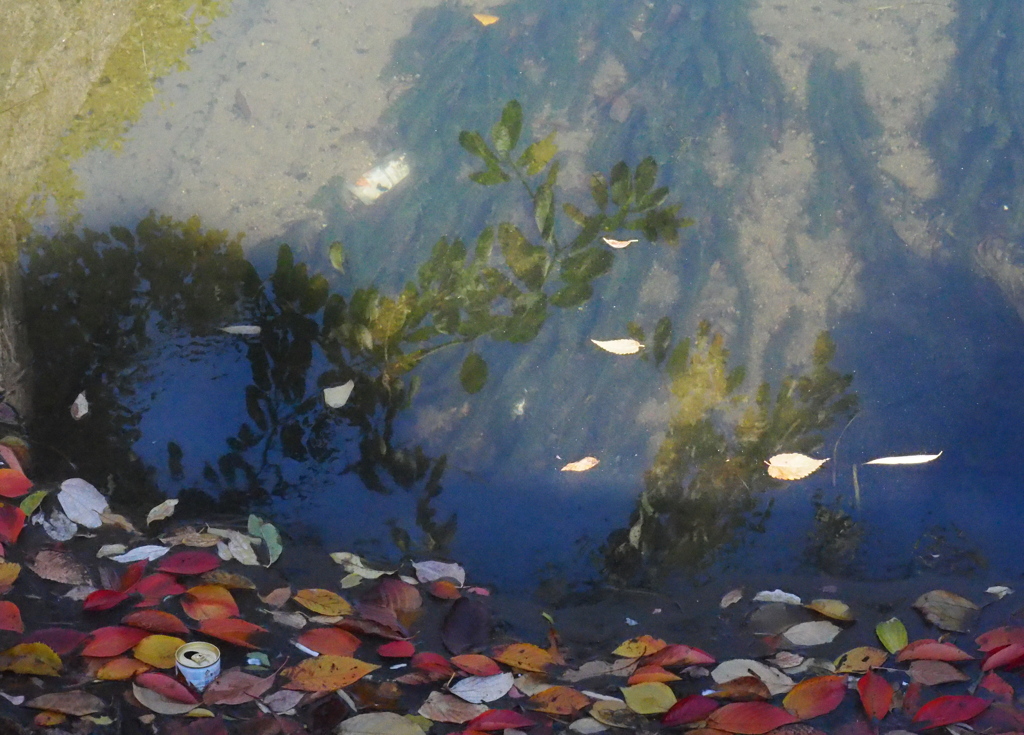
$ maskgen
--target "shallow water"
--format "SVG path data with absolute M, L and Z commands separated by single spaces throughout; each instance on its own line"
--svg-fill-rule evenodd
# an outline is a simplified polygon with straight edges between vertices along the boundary
M 1018 428 L 1024 421 L 1024 327 L 1012 301 L 1012 243 L 999 280 L 973 262 L 976 240 L 994 227 L 983 205 L 951 221 L 940 180 L 891 169 L 892 159 L 934 155 L 917 136 L 936 99 L 951 94 L 934 71 L 934 86 L 879 73 L 872 56 L 911 37 L 918 64 L 955 70 L 953 17 L 981 3 L 906 5 L 890 11 L 838 0 L 816 6 L 698 2 L 660 6 L 514 2 L 493 11 L 501 20 L 484 28 L 465 9 L 396 2 L 372 17 L 345 3 L 292 13 L 284 2 L 237 3 L 188 59 L 190 68 L 157 81 L 158 95 L 127 133 L 122 153 L 91 152 L 74 165 L 85 194 L 76 204 L 79 228 L 136 227 L 150 209 L 179 221 L 197 214 L 204 229 L 245 232 L 244 251 L 262 278 L 270 277 L 282 242 L 355 311 L 360 288 L 397 298 L 442 237 L 463 237 L 471 249 L 483 227 L 509 221 L 539 244 L 531 201 L 515 182 L 486 188 L 467 179 L 479 162 L 457 145 L 460 130 L 488 131 L 510 98 L 524 107 L 524 144 L 555 131 L 562 166 L 558 198 L 592 212 L 588 174 L 653 156 L 681 214 L 695 219 L 675 247 L 646 239 L 616 254 L 612 270 L 593 281 L 594 295 L 569 308 L 550 308 L 534 337 L 510 342 L 483 336 L 429 355 L 407 375 L 381 377 L 383 316 L 365 321 L 377 333 L 375 358 L 351 333 L 338 345 L 306 333 L 324 323 L 323 310 L 287 306 L 281 281 L 253 301 L 199 288 L 173 305 L 175 286 L 217 280 L 201 268 L 173 262 L 174 236 L 138 237 L 138 251 L 162 253 L 161 283 L 143 271 L 139 290 L 86 310 L 71 296 L 47 320 L 29 316 L 40 379 L 34 431 L 51 450 L 55 476 L 76 468 L 140 506 L 163 493 L 187 497 L 192 512 L 257 510 L 280 525 L 292 540 L 389 559 L 409 553 L 452 557 L 506 591 L 605 580 L 648 581 L 827 573 L 857 579 L 895 579 L 937 571 L 1005 581 L 1024 571 L 1014 547 L 1021 510 Z M 126 274 L 99 257 L 121 246 L 71 240 L 64 260 L 25 259 L 33 304 L 56 304 L 54 293 L 92 295 Z M 736 426 L 766 380 L 774 397 L 787 376 L 811 376 L 814 341 L 824 331 L 834 345 L 834 381 L 813 384 L 824 393 L 743 439 Z M 394 149 L 408 154 L 411 176 L 370 206 L 356 201 L 344 188 Z M 759 462 L 782 450 L 832 458 L 814 477 L 785 485 L 768 481 Z M 689 362 L 657 361 L 654 332 L 661 318 L 671 321 L 675 345 L 690 340 Z M 589 340 L 628 337 L 630 321 L 644 329 L 643 356 L 610 356 Z M 461 365 L 472 350 L 488 363 L 487 384 L 472 394 L 460 382 Z M 939 461 L 915 467 L 856 467 L 872 457 L 942 452 Z M 320 389 L 354 379 L 357 399 L 340 411 L 322 405 Z M 829 18 L 802 58 L 787 55 L 817 11 Z M 83 388 L 93 401 L 92 416 L 75 424 L 65 409 Z M 825 32 L 836 23 L 879 44 L 855 48 Z M 258 338 L 221 334 L 216 328 L 241 322 L 264 327 Z M 558 471 L 563 464 L 590 455 L 599 467 L 578 475 Z M 714 340 L 700 336 L 703 320 L 730 353 L 716 364 Z M 344 273 L 331 268 L 332 242 L 345 244 Z M 255 476 L 231 483 L 231 463 L 242 459 Z M 567 243 L 576 227 L 559 213 L 556 235 Z M 739 365 L 747 377 L 727 392 L 726 373 Z M 264 430 L 254 416 L 253 399 L 272 418 Z M 420 390 L 403 402 L 401 389 L 415 378 Z M 1015 18 L 1003 19 L 1002 33 L 1020 34 Z M 79 246 L 99 259 L 81 266 Z M 301 423 L 301 440 L 284 436 Z

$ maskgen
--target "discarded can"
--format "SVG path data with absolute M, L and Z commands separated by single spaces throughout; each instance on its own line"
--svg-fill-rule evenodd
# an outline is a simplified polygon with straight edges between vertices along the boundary
M 365 204 L 372 204 L 383 194 L 389 191 L 407 177 L 410 172 L 410 167 L 405 153 L 394 153 L 385 158 L 383 162 L 365 173 L 353 184 L 347 184 L 347 189 L 361 201 Z
M 221 655 L 219 649 L 210 643 L 202 642 L 196 642 L 183 645 L 175 650 L 175 659 L 177 668 L 188 684 L 201 693 L 221 672 Z

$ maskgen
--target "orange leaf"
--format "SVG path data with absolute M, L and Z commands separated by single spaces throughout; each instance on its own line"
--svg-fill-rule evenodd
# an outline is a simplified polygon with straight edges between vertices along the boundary
M 1014 691 L 1012 686 L 994 672 L 988 672 L 981 680 L 979 686 L 984 689 L 992 693 L 995 697 L 1001 701 L 1012 704 L 1014 696 Z
M 92 633 L 89 641 L 82 652 L 82 656 L 99 657 L 111 657 L 118 656 L 136 645 L 147 636 L 147 632 L 136 628 L 121 626 L 110 626 L 97 629 Z
M 176 637 L 158 634 L 148 636 L 135 646 L 133 651 L 135 658 L 159 669 L 170 669 L 175 667 L 175 653 L 179 647 L 185 644 L 184 640 Z
M 585 695 L 567 686 L 555 686 L 544 690 L 532 696 L 529 700 L 536 710 L 545 713 L 554 715 L 571 716 L 589 705 L 591 700 Z
M 21 497 L 26 494 L 33 484 L 21 471 L 13 468 L 6 467 L 0 469 L 0 496 L 11 498 Z
M 449 580 L 435 580 L 429 584 L 428 590 L 431 595 L 440 599 L 457 599 L 461 597 L 461 593 L 457 585 Z
M 338 594 L 326 589 L 313 588 L 300 590 L 292 597 L 297 603 L 318 614 L 333 616 L 351 615 L 353 610 L 350 604 Z
M 298 638 L 297 642 L 305 647 L 322 654 L 342 656 L 349 656 L 355 652 L 361 644 L 360 639 L 348 632 L 338 628 L 316 628 L 306 631 Z
M 14 603 L 9 601 L 0 601 L 0 630 L 11 631 L 19 633 L 24 633 L 24 626 L 18 606 Z
M 899 651 L 896 660 L 900 662 L 911 660 L 928 660 L 949 662 L 970 660 L 974 657 L 952 644 L 929 639 L 922 639 L 910 643 Z
M 549 652 L 533 644 L 525 643 L 514 643 L 499 649 L 494 657 L 497 661 L 522 670 L 540 673 L 544 673 L 554 662 Z
M 222 619 L 234 617 L 239 614 L 239 609 L 229 590 L 219 585 L 200 585 L 189 589 L 181 599 L 181 604 L 185 613 L 194 620 Z
M 762 735 L 778 727 L 797 722 L 796 718 L 784 710 L 764 702 L 739 702 L 727 704 L 708 715 L 708 724 L 717 729 L 741 735 Z
M 627 640 L 614 649 L 612 653 L 614 655 L 627 658 L 637 658 L 657 653 L 666 647 L 666 642 L 648 635 L 641 635 L 639 637 Z
M 201 621 L 199 627 L 200 633 L 244 647 L 257 650 L 258 646 L 249 642 L 249 637 L 258 632 L 267 632 L 265 628 L 237 618 L 215 618 Z
M 137 659 L 125 657 L 118 657 L 110 660 L 104 663 L 98 670 L 95 675 L 96 679 L 122 681 L 130 679 L 137 675 L 151 669 L 149 665 Z
M 6 504 L 0 505 L 0 542 L 11 544 L 15 544 L 26 520 L 25 513 L 18 507 Z
M 190 631 L 180 619 L 167 612 L 155 610 L 141 610 L 125 616 L 121 621 L 126 625 L 143 629 L 155 633 L 188 635 Z
M 322 655 L 313 659 L 308 659 L 295 666 L 283 670 L 282 674 L 291 680 L 282 688 L 305 691 L 332 691 L 348 686 L 379 667 L 350 657 L 331 655 Z
M 502 671 L 495 661 L 489 657 L 481 654 L 464 654 L 452 657 L 451 663 L 466 673 L 477 676 L 491 676 L 500 674 Z
M 801 720 L 809 719 L 832 711 L 838 707 L 843 700 L 847 687 L 847 677 L 843 675 L 828 675 L 811 678 L 801 681 L 787 694 L 782 703 L 785 710 Z
M 647 665 L 637 668 L 627 681 L 628 685 L 633 685 L 646 682 L 667 682 L 680 680 L 680 677 L 660 666 L 654 665 Z
M 663 647 L 646 657 L 644 663 L 650 665 L 657 665 L 665 667 L 678 666 L 707 666 L 715 663 L 715 658 L 701 649 L 679 644 L 672 644 Z
M 869 717 L 874 720 L 882 720 L 891 709 L 893 697 L 893 690 L 890 684 L 881 676 L 870 670 L 859 681 L 857 686 L 863 708 Z

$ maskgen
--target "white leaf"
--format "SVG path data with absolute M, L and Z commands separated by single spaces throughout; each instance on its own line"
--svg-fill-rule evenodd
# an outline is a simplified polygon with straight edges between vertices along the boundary
M 465 585 L 465 571 L 460 565 L 453 563 L 448 563 L 437 561 L 414 562 L 413 565 L 417 578 L 422 583 L 428 583 L 445 578 L 454 580 L 459 587 Z
M 178 499 L 170 499 L 164 501 L 151 509 L 147 515 L 147 526 L 155 521 L 165 519 L 173 515 L 175 508 L 179 501 Z
M 77 421 L 84 417 L 89 412 L 89 405 L 83 390 L 75 399 L 71 406 L 70 411 L 72 418 Z
M 113 561 L 124 563 L 131 563 L 143 560 L 151 561 L 161 557 L 171 550 L 167 547 L 158 545 L 148 545 L 139 547 L 120 555 L 111 557 Z
M 986 589 L 985 592 L 993 595 L 1000 599 L 1001 599 L 1007 595 L 1014 593 L 1012 589 L 1006 586 L 993 586 Z
M 813 646 L 831 642 L 842 630 L 839 626 L 827 621 L 809 621 L 792 626 L 783 633 L 783 637 L 795 646 Z
M 756 602 L 771 602 L 798 605 L 802 604 L 801 598 L 797 595 L 777 589 L 770 591 L 762 591 L 757 593 L 753 599 Z
M 514 683 L 517 690 L 526 696 L 530 697 L 548 689 L 552 686 L 551 682 L 538 674 L 528 673 L 515 676 Z
M 720 663 L 710 674 L 716 683 L 722 684 L 737 678 L 753 675 L 760 679 L 767 687 L 772 696 L 787 692 L 796 684 L 789 676 L 774 668 L 752 659 L 734 659 Z
M 939 453 L 930 455 L 914 455 L 896 456 L 879 458 L 863 463 L 865 464 L 888 465 L 910 465 L 927 463 L 936 459 L 942 455 L 942 450 Z
M 720 601 L 720 608 L 724 609 L 740 601 L 743 595 L 743 588 L 737 588 L 725 594 Z
M 560 471 L 567 472 L 582 472 L 587 471 L 598 465 L 600 461 L 596 457 L 588 456 L 579 460 L 569 463 L 562 467 Z
M 634 339 L 626 338 L 621 339 L 607 340 L 599 340 L 591 339 L 591 342 L 603 350 L 618 355 L 630 355 L 638 353 L 644 346 L 643 344 Z
M 395 570 L 380 570 L 367 566 L 364 560 L 359 556 L 350 552 L 335 552 L 330 554 L 331 559 L 341 566 L 348 572 L 367 579 L 375 579 L 387 574 L 391 574 Z
M 109 510 L 109 506 L 105 497 L 91 484 L 80 478 L 71 478 L 63 482 L 57 497 L 60 504 L 68 518 L 77 523 L 88 528 L 99 528 L 102 524 L 101 514 Z
M 597 733 L 606 732 L 609 728 L 595 719 L 590 717 L 585 717 L 575 721 L 568 726 L 568 731 L 575 733 L 579 733 L 583 735 L 590 735 Z
M 450 691 L 462 699 L 473 704 L 478 704 L 495 701 L 506 695 L 512 687 L 514 682 L 513 675 L 507 671 L 497 675 L 489 676 L 472 676 L 461 680 L 450 687 Z
M 47 536 L 56 541 L 63 542 L 71 539 L 78 533 L 78 526 L 63 513 L 55 509 L 48 519 L 41 513 L 37 513 L 32 516 L 32 523 L 41 525 Z
M 828 458 L 820 460 L 797 453 L 783 453 L 771 457 L 766 463 L 768 467 L 767 472 L 771 478 L 790 481 L 802 479 L 816 471 Z
M 623 241 L 605 237 L 602 237 L 602 240 L 611 247 L 617 249 L 622 249 L 627 247 L 633 243 L 639 242 L 639 239 L 632 239 Z
M 21 705 L 25 700 L 25 696 L 21 695 L 10 695 L 0 691 L 0 696 L 9 701 L 15 705 Z
M 188 712 L 197 707 L 197 704 L 187 704 L 170 699 L 152 690 L 142 687 L 137 684 L 133 683 L 133 692 L 137 700 L 144 706 L 153 711 L 161 714 L 174 715 L 179 715 Z
M 254 336 L 261 334 L 261 327 L 252 325 L 234 325 L 220 328 L 220 331 L 233 335 Z
M 96 555 L 97 558 L 106 558 L 125 553 L 127 550 L 127 546 L 123 544 L 106 544 L 101 546 Z
M 226 561 L 233 558 L 245 565 L 254 566 L 260 565 L 253 547 L 254 544 L 259 544 L 261 540 L 230 529 L 208 528 L 207 533 L 227 539 L 227 543 L 218 543 L 218 554 Z
M 347 402 L 354 388 L 354 380 L 350 380 L 343 384 L 323 389 L 323 394 L 324 400 L 328 407 L 333 408 L 339 408 L 344 406 Z

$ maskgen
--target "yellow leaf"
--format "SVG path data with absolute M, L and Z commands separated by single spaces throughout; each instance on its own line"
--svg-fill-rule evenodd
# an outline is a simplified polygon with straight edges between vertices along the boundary
M 569 463 L 562 467 L 560 471 L 567 472 L 583 472 L 591 469 L 599 464 L 600 460 L 591 456 L 587 456 L 582 459 Z
M 638 637 L 628 640 L 619 645 L 612 653 L 614 655 L 627 658 L 637 658 L 655 653 L 666 647 L 666 641 L 657 639 L 647 635 L 643 635 Z
M 134 647 L 133 652 L 136 659 L 159 669 L 170 669 L 175 667 L 175 652 L 180 646 L 184 645 L 185 641 L 177 637 L 159 634 L 154 634 L 145 638 Z
M 847 604 L 841 601 L 832 599 L 815 599 L 805 606 L 805 607 L 827 617 L 837 620 L 848 622 L 855 620 L 851 610 Z
M 882 666 L 888 657 L 888 653 L 880 649 L 868 646 L 862 646 L 853 649 L 841 655 L 835 662 L 836 672 L 841 673 L 863 674 L 872 669 Z
M 897 456 L 878 458 L 864 463 L 864 464 L 887 465 L 909 465 L 926 463 L 934 460 L 941 456 L 942 450 L 939 453 L 930 455 L 913 455 Z
M 497 16 L 486 14 L 473 14 L 473 17 L 480 23 L 484 26 L 488 26 L 497 22 L 501 19 Z
M 295 666 L 283 670 L 282 674 L 290 680 L 283 688 L 304 691 L 333 691 L 347 686 L 380 667 L 350 657 L 334 655 L 322 655 L 316 658 L 307 659 Z
M 622 702 L 617 700 L 609 701 L 596 701 L 589 713 L 592 718 L 605 725 L 612 727 L 636 731 L 646 724 L 644 720 L 631 710 Z
M 662 682 L 649 682 L 627 687 L 620 688 L 628 707 L 634 712 L 641 715 L 660 714 L 668 711 L 677 701 L 673 692 L 669 686 Z
M 564 716 L 571 716 L 589 705 L 591 700 L 587 696 L 576 690 L 566 686 L 552 686 L 530 697 L 530 701 L 535 711 L 543 712 L 549 714 Z
M 62 662 L 58 655 L 47 645 L 38 642 L 18 644 L 0 654 L 0 671 L 8 671 L 20 674 L 42 676 L 55 676 L 59 674 L 62 668 Z
M 311 588 L 298 591 L 293 598 L 296 602 L 310 610 L 321 615 L 338 616 L 351 615 L 353 610 L 350 604 L 338 594 L 326 589 Z
M 555 662 L 549 652 L 533 644 L 525 643 L 514 643 L 503 648 L 494 656 L 495 660 L 518 669 L 540 673 L 543 673 Z
M 599 340 L 591 339 L 591 342 L 601 349 L 616 355 L 630 355 L 638 353 L 644 346 L 643 344 L 634 339 L 626 338 L 621 339 L 607 340 Z
M 0 594 L 7 592 L 19 575 L 21 568 L 20 564 L 9 562 L 0 562 Z
M 96 678 L 100 680 L 107 680 L 122 681 L 130 679 L 139 674 L 151 669 L 149 665 L 137 659 L 124 657 L 119 657 L 110 660 L 103 664 L 95 674 Z
M 156 521 L 165 519 L 173 515 L 175 508 L 179 501 L 178 499 L 169 499 L 152 508 L 147 515 L 147 526 Z
M 773 456 L 766 462 L 769 476 L 775 479 L 792 481 L 802 479 L 817 470 L 827 459 L 818 460 L 798 453 L 784 453 Z

